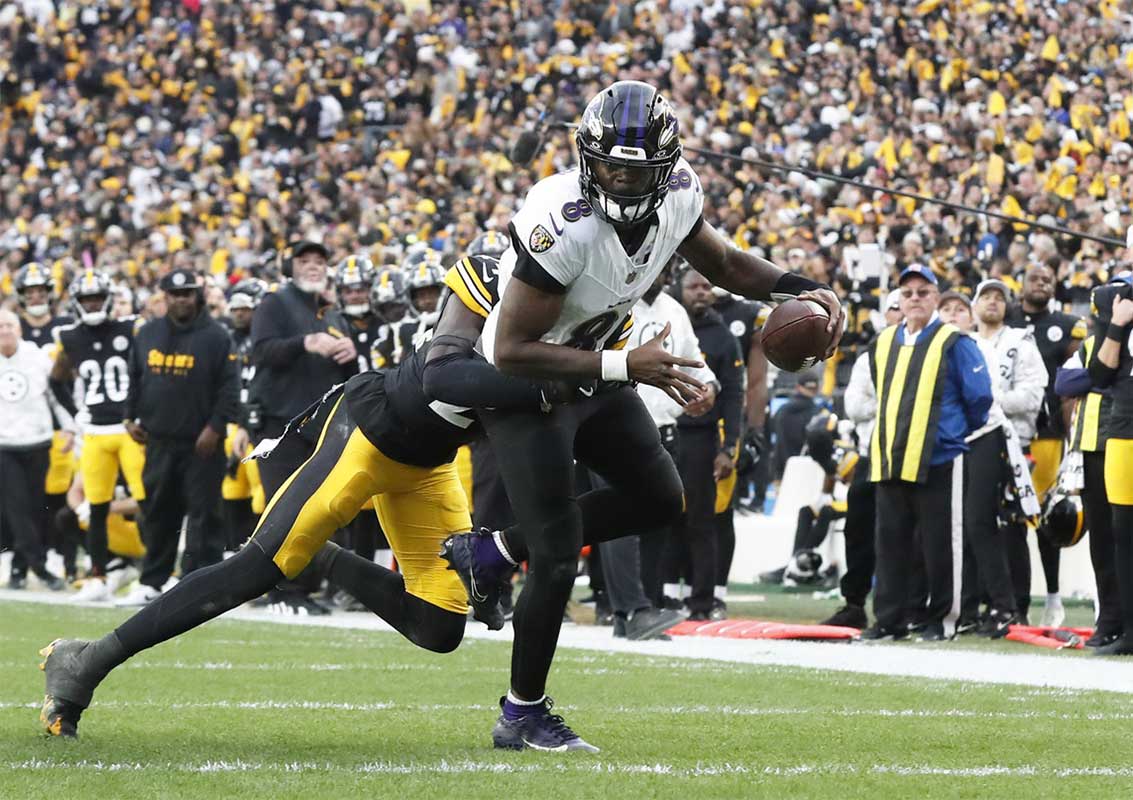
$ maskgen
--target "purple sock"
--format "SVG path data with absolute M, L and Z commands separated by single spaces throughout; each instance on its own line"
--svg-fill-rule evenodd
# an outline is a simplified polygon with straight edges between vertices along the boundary
M 500 551 L 492 535 L 488 534 L 475 537 L 474 546 L 474 556 L 479 567 L 502 576 L 513 567 Z
M 509 720 L 517 720 L 529 715 L 541 713 L 544 711 L 545 705 L 543 701 L 533 704 L 521 704 L 515 703 L 509 698 L 505 699 L 502 711 L 505 718 Z

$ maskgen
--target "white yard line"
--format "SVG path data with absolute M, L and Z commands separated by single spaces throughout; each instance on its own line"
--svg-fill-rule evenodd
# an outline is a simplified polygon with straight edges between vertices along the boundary
M 568 625 L 563 627 L 558 648 L 655 656 L 691 661 L 687 668 L 705 668 L 708 662 L 787 667 L 968 682 L 1033 686 L 1075 690 L 1099 690 L 1133 694 L 1133 661 L 1101 659 L 1085 660 L 1067 655 L 1034 653 L 1023 644 L 1015 654 L 964 649 L 962 643 L 949 646 L 920 646 L 881 644 L 834 644 L 763 640 L 736 640 L 678 636 L 671 642 L 633 642 L 613 638 L 609 628 Z M 327 617 L 296 617 L 280 615 L 244 606 L 227 614 L 224 619 L 290 625 L 305 625 L 348 630 L 391 631 L 390 626 L 371 614 L 336 613 Z M 40 602 L 75 607 L 65 595 L 20 591 L 0 590 L 0 601 Z M 510 642 L 511 628 L 492 633 L 478 623 L 468 623 L 465 640 Z M 57 629 L 45 637 L 67 634 L 66 619 L 61 615 Z
M 1133 767 L 1052 767 L 991 765 L 955 768 L 925 764 L 877 764 L 866 766 L 824 763 L 784 765 L 720 763 L 688 767 L 662 763 L 605 763 L 590 759 L 572 759 L 523 764 L 489 761 L 442 761 L 430 763 L 366 762 L 352 765 L 327 762 L 250 762 L 241 760 L 161 763 L 47 759 L 30 759 L 22 761 L 0 762 L 0 769 L 25 772 L 70 771 L 78 770 L 103 773 L 128 772 L 243 773 L 321 773 L 367 775 L 578 774 L 660 775 L 681 778 L 725 777 L 741 775 L 755 777 L 783 777 L 871 775 L 915 778 L 936 777 L 985 779 L 989 777 L 1024 778 L 1126 778 L 1133 777 Z

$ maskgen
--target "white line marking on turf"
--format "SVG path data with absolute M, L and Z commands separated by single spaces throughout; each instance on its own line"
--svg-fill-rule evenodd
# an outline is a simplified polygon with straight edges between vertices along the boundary
M 953 709 L 928 710 L 922 709 L 776 708 L 695 705 L 689 706 L 601 707 L 602 714 L 747 716 L 754 717 L 801 717 L 876 718 L 1081 721 L 1133 721 L 1133 712 L 1088 712 L 1022 711 L 1012 712 Z M 227 709 L 250 710 L 291 710 L 369 712 L 395 711 L 419 713 L 426 712 L 466 712 L 495 711 L 499 706 L 482 704 L 418 704 L 380 701 L 365 703 L 303 700 L 293 701 L 225 701 L 162 702 L 151 700 L 116 700 L 96 703 L 98 708 L 134 709 L 148 707 L 176 710 L 212 710 Z M 0 701 L 0 709 L 38 709 L 43 703 L 33 702 Z M 564 711 L 587 710 L 584 706 L 565 704 L 556 707 Z
M 962 692 L 969 683 L 1000 684 L 1133 694 L 1133 672 L 1126 663 L 1103 659 L 1090 660 L 1088 667 L 1077 657 L 1064 654 L 1039 654 L 1020 644 L 1016 652 L 991 652 L 965 649 L 962 644 L 923 647 L 915 645 L 838 645 L 787 641 L 714 639 L 707 637 L 677 637 L 673 642 L 633 642 L 612 637 L 607 627 L 564 625 L 559 643 L 559 652 L 570 650 L 657 656 L 685 671 L 692 669 L 719 670 L 721 662 L 775 668 L 805 668 L 821 671 L 828 676 L 831 671 L 920 678 L 958 682 L 955 686 L 939 688 Z M 390 627 L 372 614 L 335 614 L 323 617 L 288 617 L 246 607 L 225 614 L 225 619 L 342 630 L 392 631 Z M 0 589 L 0 600 L 69 605 L 67 598 L 40 592 L 22 592 Z M 464 640 L 472 647 L 474 640 L 510 642 L 511 629 L 493 633 L 474 623 L 467 627 Z M 646 659 L 635 666 L 651 667 L 656 664 Z
M 860 775 L 865 774 L 901 777 L 989 778 L 1074 777 L 1133 778 L 1133 767 L 1050 767 L 993 765 L 957 768 L 920 764 L 909 765 L 877 764 L 862 766 L 851 764 L 801 764 L 795 765 L 699 764 L 689 767 L 666 764 L 632 764 L 552 761 L 530 764 L 481 761 L 441 761 L 433 763 L 367 762 L 353 765 L 324 762 L 284 762 L 210 761 L 177 763 L 115 762 L 84 760 L 30 759 L 0 764 L 7 770 L 36 772 L 63 770 L 81 770 L 97 772 L 137 772 L 240 773 L 246 772 L 380 774 L 517 774 L 522 773 L 663 775 L 667 777 L 694 778 L 742 775 L 776 777 Z

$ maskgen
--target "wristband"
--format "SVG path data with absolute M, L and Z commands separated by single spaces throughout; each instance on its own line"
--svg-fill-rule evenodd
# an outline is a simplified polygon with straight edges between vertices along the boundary
M 1128 332 L 1127 326 L 1120 326 L 1110 322 L 1107 328 L 1106 337 L 1120 343 L 1124 342 Z
M 601 379 L 606 381 L 629 382 L 628 368 L 628 350 L 613 351 L 605 349 L 601 354 Z
M 826 285 L 815 282 L 795 273 L 787 272 L 780 276 L 770 294 L 772 301 L 782 302 L 793 298 L 804 292 L 830 288 Z

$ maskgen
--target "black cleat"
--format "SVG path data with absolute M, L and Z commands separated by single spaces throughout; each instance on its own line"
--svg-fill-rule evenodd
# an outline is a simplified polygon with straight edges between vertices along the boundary
M 1017 623 L 1016 615 L 1010 611 L 991 610 L 981 622 L 976 633 L 980 636 L 992 639 L 1000 639 L 1006 637 L 1009 632 L 1010 626 Z
M 823 625 L 856 628 L 864 630 L 868 627 L 868 618 L 864 607 L 848 603 L 819 624 Z
M 683 621 L 684 615 L 678 611 L 644 608 L 633 612 L 628 618 L 616 617 L 615 624 L 614 636 L 634 641 L 651 640 L 671 640 L 665 631 Z
M 861 639 L 865 641 L 902 641 L 909 639 L 909 633 L 907 629 L 889 629 L 876 624 L 862 632 Z
M 93 696 L 94 685 L 83 678 L 82 653 L 89 646 L 89 642 L 78 640 L 57 639 L 38 652 L 44 659 L 39 668 L 45 673 L 46 692 L 40 715 L 41 723 L 47 735 L 73 738 L 78 736 L 77 728 L 82 711 L 89 705 Z
M 598 748 L 584 741 L 567 726 L 561 716 L 550 713 L 554 702 L 547 697 L 539 711 L 524 716 L 516 720 L 507 719 L 502 712 L 492 732 L 494 747 L 498 749 L 520 750 L 529 749 L 548 752 L 558 752 L 581 751 L 592 753 L 601 752 Z M 501 710 L 506 700 L 503 696 L 500 701 Z
M 1121 631 L 1112 629 L 1108 630 L 1099 627 L 1084 643 L 1085 648 L 1096 648 L 1111 644 L 1121 637 Z
M 439 555 L 450 564 L 447 568 L 456 572 L 465 588 L 473 611 L 473 617 L 483 623 L 491 630 L 503 629 L 505 618 L 501 598 L 505 577 L 493 574 L 478 563 L 475 556 L 475 536 L 491 535 L 478 532 L 451 535 L 445 540 Z
M 1133 655 L 1133 639 L 1123 635 L 1109 643 L 1095 648 L 1094 654 L 1100 656 L 1128 656 Z
M 938 622 L 929 622 L 924 625 L 919 634 L 917 641 L 924 642 L 933 642 L 946 641 L 950 638 L 945 635 L 943 624 Z

